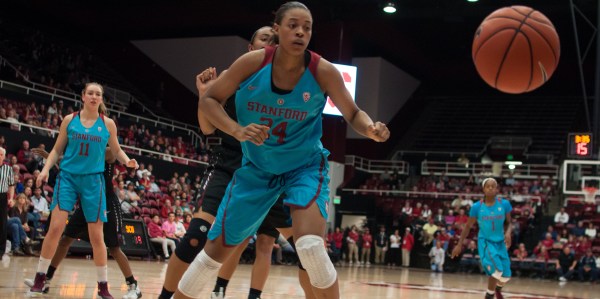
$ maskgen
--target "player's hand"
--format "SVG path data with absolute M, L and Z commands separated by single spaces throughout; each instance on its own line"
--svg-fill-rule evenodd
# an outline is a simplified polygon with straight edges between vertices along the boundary
M 49 155 L 49 153 L 43 149 L 39 148 L 34 148 L 30 150 L 32 153 L 40 156 L 45 159 L 47 159 Z
M 506 248 L 509 249 L 511 247 L 512 243 L 512 238 L 511 234 L 505 234 L 505 240 Z
M 452 252 L 451 256 L 453 259 L 461 254 L 462 250 L 462 244 L 456 244 Z
M 240 141 L 240 142 L 249 141 L 259 146 L 263 144 L 265 140 L 269 137 L 268 131 L 270 130 L 270 127 L 264 125 L 256 124 L 250 124 L 245 127 L 241 127 L 233 133 L 233 137 Z
M 45 184 L 48 180 L 48 178 L 49 174 L 48 171 L 44 170 L 42 170 L 38 176 L 36 180 L 36 185 L 37 187 L 41 187 L 44 182 Z
M 131 168 L 138 169 L 139 167 L 139 166 L 136 160 L 135 159 L 131 159 L 126 163 L 126 167 Z
M 208 89 L 212 84 L 217 77 L 217 75 L 216 68 L 212 67 L 210 67 L 205 70 L 196 76 L 196 86 L 198 90 L 200 96 L 204 95 Z
M 367 131 L 367 137 L 368 137 L 377 142 L 385 142 L 390 136 L 390 132 L 386 125 L 384 123 L 380 122 L 376 122 L 373 124 L 368 126 Z

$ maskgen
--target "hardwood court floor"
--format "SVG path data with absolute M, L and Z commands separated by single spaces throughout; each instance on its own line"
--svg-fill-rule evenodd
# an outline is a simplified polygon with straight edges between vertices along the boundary
M 373 266 L 368 268 L 364 267 L 338 267 L 342 299 L 413 298 L 450 298 L 482 298 L 487 278 L 481 275 L 446 274 L 433 274 L 426 270 L 414 269 L 391 269 Z M 67 258 L 55 274 L 50 291 L 44 298 L 96 298 L 96 273 L 91 260 L 76 258 Z M 504 293 L 506 298 L 600 298 L 600 286 L 588 283 L 570 282 L 562 284 L 552 280 L 539 280 L 523 278 L 516 278 L 507 285 Z M 23 278 L 33 278 L 38 259 L 31 257 L 4 257 L 0 264 L 0 299 L 19 298 L 26 298 L 27 287 L 23 283 Z M 276 298 L 288 299 L 303 298 L 303 291 L 298 285 L 296 276 L 297 268 L 293 266 L 272 266 L 270 276 L 263 294 L 263 299 Z M 167 266 L 165 262 L 132 260 L 131 265 L 134 273 L 140 284 L 144 299 L 158 298 Z M 251 269 L 251 265 L 240 265 L 227 290 L 227 298 L 247 298 Z M 109 284 L 114 298 L 121 298 L 126 292 L 125 282 L 114 260 L 109 260 Z M 208 290 L 205 298 L 210 298 Z

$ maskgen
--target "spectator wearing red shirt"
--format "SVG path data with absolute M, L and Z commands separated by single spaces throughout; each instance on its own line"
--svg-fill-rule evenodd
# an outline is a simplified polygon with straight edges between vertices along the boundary
M 443 242 L 443 247 L 444 251 L 447 251 L 448 245 L 451 238 L 451 237 L 448 233 L 445 227 L 442 227 L 439 234 L 438 234 L 436 239 L 434 241 L 434 245 L 432 246 L 435 246 L 435 243 L 439 242 Z
M 175 250 L 176 246 L 174 241 L 165 237 L 162 229 L 160 225 L 160 219 L 158 215 L 153 215 L 152 220 L 148 224 L 148 232 L 151 242 L 161 244 L 165 260 L 168 260 L 170 256 L 168 248 L 170 248 L 173 253 Z
M 551 233 L 546 233 L 545 239 L 541 241 L 542 245 L 548 249 L 549 249 L 553 248 L 554 242 L 553 238 Z
M 348 254 L 349 264 L 351 265 L 353 264 L 354 256 L 358 264 L 359 261 L 357 243 L 359 239 L 359 236 L 357 231 L 357 227 L 353 225 L 350 230 L 347 237 L 348 250 Z
M 192 219 L 192 215 L 188 213 L 186 213 L 184 217 L 183 225 L 186 230 L 186 232 L 189 228 L 190 223 Z
M 465 215 L 465 210 L 461 208 L 459 211 L 459 215 L 457 216 L 456 217 L 455 224 L 459 225 L 463 225 L 467 223 L 468 219 L 468 217 L 469 216 Z
M 164 219 L 168 218 L 169 213 L 172 212 L 171 201 L 167 199 L 164 204 L 161 208 L 160 215 L 162 219 Z
M 402 266 L 407 267 L 411 266 L 410 265 L 410 256 L 412 249 L 414 245 L 414 238 L 412 234 L 411 233 L 411 228 L 406 226 L 404 240 L 403 238 L 401 249 L 402 247 Z
M 338 256 L 341 252 L 342 245 L 343 239 L 343 233 L 339 227 L 336 227 L 332 237 L 332 240 L 334 243 L 335 250 L 337 250 Z
M 585 236 L 580 237 L 580 240 L 579 245 L 577 249 L 577 254 L 580 255 L 584 255 L 587 251 L 587 250 L 592 248 L 592 244 L 590 240 L 589 236 L 585 235 Z
M 370 265 L 370 259 L 372 243 L 373 240 L 369 228 L 365 228 L 365 230 L 362 236 L 362 249 L 361 262 L 359 263 L 363 264 Z
M 18 163 L 25 164 L 27 164 L 31 159 L 33 154 L 32 153 L 29 147 L 30 147 L 29 142 L 25 139 L 22 143 L 22 147 L 17 153 L 17 159 Z
M 422 204 L 419 202 L 417 202 L 415 208 L 412 209 L 412 216 L 417 218 L 421 216 L 422 210 Z

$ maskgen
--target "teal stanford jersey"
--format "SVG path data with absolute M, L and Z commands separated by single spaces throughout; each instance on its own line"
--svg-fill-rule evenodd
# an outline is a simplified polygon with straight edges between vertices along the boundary
M 103 173 L 104 169 L 105 151 L 110 134 L 104 122 L 104 115 L 100 116 L 93 125 L 89 128 L 84 127 L 80 119 L 79 113 L 74 113 L 72 119 L 67 128 L 68 142 L 65 151 L 63 159 L 60 165 L 61 170 L 73 174 L 80 175 L 98 173 Z
M 256 233 L 272 206 L 276 203 L 281 194 L 285 194 L 283 201 L 285 205 L 298 208 L 306 208 L 313 204 L 317 206 L 324 219 L 328 219 L 329 181 L 327 156 L 329 152 L 323 148 L 320 139 L 322 132 L 322 111 L 325 104 L 325 97 L 315 78 L 316 70 L 321 56 L 309 51 L 305 51 L 305 70 L 292 91 L 282 91 L 273 85 L 271 79 L 273 58 L 276 48 L 267 47 L 262 65 L 256 72 L 241 84 L 236 96 L 236 109 L 238 121 L 243 127 L 252 123 L 270 126 L 269 137 L 260 147 L 250 142 L 242 142 L 243 159 L 242 165 L 234 174 L 227 188 L 208 236 L 211 241 L 222 235 L 225 245 L 237 245 Z
M 306 70 L 292 91 L 284 94 L 275 92 L 276 87 L 272 85 L 271 77 L 273 57 L 277 48 L 267 47 L 265 51 L 265 58 L 259 70 L 241 84 L 236 94 L 236 109 L 239 125 L 246 126 L 252 123 L 265 125 L 270 127 L 269 136 L 262 145 L 258 146 L 250 142 L 241 142 L 245 159 L 264 171 L 275 174 L 282 174 L 302 166 L 313 159 L 317 155 L 322 153 L 324 149 L 320 140 L 322 133 L 322 111 L 326 102 L 324 94 L 315 78 L 316 71 L 320 58 L 318 54 L 308 51 L 306 55 L 307 65 Z
M 480 200 L 473 205 L 470 211 L 470 217 L 478 218 L 477 219 L 479 227 L 478 239 L 483 239 L 494 242 L 500 242 L 504 240 L 504 225 L 506 214 L 512 212 L 512 207 L 509 201 L 505 199 L 497 199 L 492 206 L 487 206 L 484 202 L 484 200 Z
M 505 242 L 504 233 L 504 223 L 506 218 L 506 214 L 512 212 L 512 207 L 509 201 L 505 199 L 496 199 L 492 206 L 487 206 L 482 199 L 474 204 L 470 211 L 470 217 L 476 218 L 479 225 L 478 242 L 478 252 L 480 256 L 480 260 L 483 269 L 487 275 L 493 275 L 496 273 L 502 273 L 501 276 L 505 278 L 511 277 L 510 260 Z

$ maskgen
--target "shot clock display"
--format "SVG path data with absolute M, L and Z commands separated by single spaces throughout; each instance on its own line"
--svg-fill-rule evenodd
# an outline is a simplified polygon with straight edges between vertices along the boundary
M 123 243 L 121 247 L 125 254 L 130 255 L 147 255 L 149 252 L 149 247 L 147 235 L 147 231 L 145 226 L 141 220 L 123 219 L 123 229 L 122 233 Z
M 592 158 L 593 142 L 593 135 L 590 133 L 569 133 L 568 140 L 568 154 L 569 158 Z
M 146 256 L 151 254 L 149 240 L 147 236 L 147 230 L 145 225 L 141 220 L 123 219 L 123 227 L 121 233 L 122 243 L 121 248 L 126 255 L 131 256 Z M 77 239 L 69 249 L 71 253 L 88 254 L 92 254 L 91 244 L 85 241 Z

